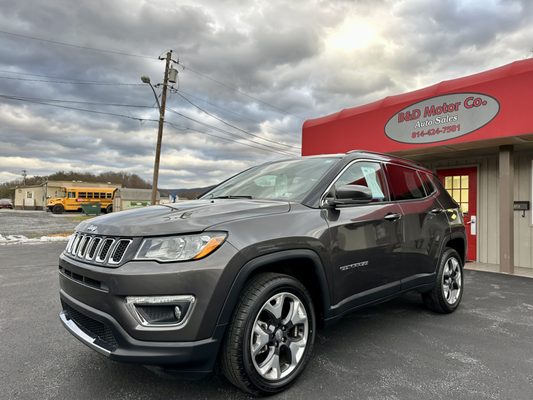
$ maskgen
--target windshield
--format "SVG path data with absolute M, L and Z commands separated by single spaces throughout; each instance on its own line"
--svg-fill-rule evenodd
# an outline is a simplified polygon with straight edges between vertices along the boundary
M 244 198 L 301 201 L 308 195 L 311 190 L 324 175 L 338 160 L 337 158 L 305 158 L 296 160 L 280 161 L 255 167 L 231 178 L 204 195 L 201 199 L 220 198 Z

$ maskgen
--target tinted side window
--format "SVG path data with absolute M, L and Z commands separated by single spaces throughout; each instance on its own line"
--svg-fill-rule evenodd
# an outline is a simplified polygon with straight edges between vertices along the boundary
M 425 197 L 423 185 L 416 171 L 416 170 L 391 164 L 387 166 L 387 168 L 393 200 L 403 200 L 416 199 Z
M 426 193 L 429 195 L 435 192 L 435 190 L 436 190 L 433 182 L 429 174 L 420 172 L 420 175 L 422 178 L 424 186 L 426 190 Z
M 372 162 L 356 162 L 346 169 L 335 183 L 335 188 L 345 185 L 359 185 L 368 187 L 372 193 L 373 202 L 383 201 L 387 199 L 384 181 L 385 182 L 381 164 Z

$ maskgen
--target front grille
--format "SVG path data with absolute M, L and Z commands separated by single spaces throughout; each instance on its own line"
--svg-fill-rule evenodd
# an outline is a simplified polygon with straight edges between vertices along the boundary
M 131 241 L 122 239 L 118 241 L 114 251 L 113 255 L 110 257 L 109 262 L 114 264 L 119 263 L 123 256 Z
M 104 243 L 101 250 L 97 256 L 97 261 L 101 262 L 105 261 L 105 260 L 110 249 L 114 242 L 114 239 L 105 239 L 103 243 Z
M 102 239 L 97 237 L 96 236 L 92 242 L 92 244 L 87 256 L 89 258 L 87 259 L 92 259 L 94 257 L 96 250 Z
M 97 337 L 104 346 L 102 346 L 113 352 L 118 346 L 117 342 L 113 333 L 107 324 L 103 323 L 92 318 L 75 309 L 67 304 L 63 302 L 63 308 L 68 318 L 72 320 L 83 330 L 92 337 Z
M 81 259 L 85 261 L 92 261 L 98 264 L 110 264 L 115 265 L 120 264 L 123 260 L 127 250 L 132 243 L 132 239 L 107 237 L 79 233 L 75 233 L 70 239 L 64 252 L 74 258 Z

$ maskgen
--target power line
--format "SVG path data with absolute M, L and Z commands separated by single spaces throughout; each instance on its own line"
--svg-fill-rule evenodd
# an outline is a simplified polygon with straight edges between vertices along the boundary
M 26 102 L 43 105 L 72 110 L 85 112 L 106 115 L 119 117 L 126 118 L 134 120 L 141 122 L 146 121 L 155 122 L 159 121 L 155 119 L 149 119 L 122 114 L 106 112 L 102 111 L 87 109 L 56 104 L 51 103 L 43 101 L 33 100 L 27 98 L 0 94 L 0 98 L 4 98 L 6 99 Z
M 127 86 L 143 86 L 143 83 L 135 83 L 103 81 L 91 80 L 85 80 L 76 78 L 62 77 L 38 74 L 6 70 L 0 70 L 0 73 L 3 73 L 19 75 L 46 78 L 53 80 L 63 81 L 67 81 L 70 83 L 74 83 L 78 82 L 84 84 L 93 84 Z
M 270 150 L 237 140 L 217 135 L 204 131 L 199 130 L 197 129 L 187 128 L 189 131 L 206 135 L 212 137 L 224 140 L 225 141 L 230 142 L 249 147 L 257 149 L 264 151 L 274 152 L 282 155 L 294 157 L 294 155 L 287 153 L 274 150 Z M 165 121 L 165 123 L 175 128 L 178 128 L 171 122 Z
M 167 107 L 167 110 L 176 114 L 186 119 L 205 126 L 218 131 L 237 138 L 242 140 L 243 139 L 262 146 L 271 150 L 275 151 L 279 153 L 283 153 L 286 155 L 295 156 L 296 154 L 288 152 L 291 150 L 284 150 L 277 148 L 271 146 L 266 144 L 257 142 L 253 140 L 236 134 L 215 126 L 206 123 L 193 118 L 188 116 L 173 109 Z
M 135 108 L 139 108 L 156 109 L 155 104 L 154 106 L 146 105 L 130 104 L 114 103 L 101 102 L 81 101 L 69 99 L 57 99 L 43 98 L 31 97 L 12 95 L 0 94 L 1 97 L 12 97 L 18 99 L 32 101 L 55 102 L 59 103 L 78 104 L 97 105 L 101 105 L 119 107 Z
M 117 50 L 105 49 L 81 45 L 43 38 L 1 30 L 0 33 L 3 34 L 14 37 L 23 38 L 52 44 L 65 46 L 98 52 L 145 59 L 154 60 L 159 60 L 156 57 L 138 54 L 127 53 L 127 52 Z M 260 99 L 245 92 L 235 86 L 227 84 L 206 74 L 203 73 L 181 63 L 179 63 L 182 67 L 203 78 L 218 84 L 228 89 L 236 92 L 271 108 L 276 110 L 281 113 L 286 115 L 293 116 L 304 121 L 305 117 L 290 113 L 279 107 Z
M 55 106 L 72 110 L 82 111 L 114 116 L 119 116 L 129 118 L 135 120 L 145 120 L 145 119 L 113 113 L 94 110 L 84 109 L 77 107 L 71 107 L 58 105 L 53 103 L 78 104 L 95 105 L 101 105 L 119 107 L 136 108 L 155 109 L 155 106 L 132 104 L 98 102 L 82 101 L 66 99 L 58 99 L 42 98 L 22 96 L 2 94 L 0 94 L 0 98 L 22 101 L 25 101 L 37 104 Z M 237 135 L 233 133 L 211 125 L 202 122 L 171 109 L 168 110 L 197 123 L 204 125 L 211 128 L 236 137 L 240 139 L 248 140 L 259 145 L 267 147 L 269 149 L 283 151 L 282 149 L 275 148 L 266 144 L 253 141 L 253 140 Z M 283 152 L 283 154 L 289 155 L 290 153 Z
M 197 75 L 209 80 L 222 86 L 228 89 L 236 92 L 246 97 L 256 101 L 273 109 L 274 109 L 283 114 L 295 117 L 302 120 L 305 120 L 305 118 L 296 114 L 290 113 L 279 107 L 260 99 L 245 92 L 235 86 L 230 85 L 209 76 L 191 68 L 187 66 L 180 62 L 179 64 L 184 68 L 192 72 Z
M 156 119 L 150 119 L 115 113 L 106 112 L 62 105 L 43 101 L 33 100 L 29 98 L 19 97 L 0 94 L 0 98 L 31 103 L 36 104 L 50 106 L 65 109 L 91 113 L 107 115 L 135 120 L 141 122 L 160 122 Z M 187 130 L 200 133 L 227 141 L 236 143 L 245 146 L 258 149 L 259 150 L 273 152 L 280 154 L 294 156 L 293 154 L 286 153 L 276 149 L 269 149 L 264 147 L 260 147 L 233 139 L 220 136 L 207 132 L 180 126 L 171 122 L 165 121 L 165 123 L 181 131 Z M 258 144 L 262 146 L 267 146 L 260 143 Z M 238 137 L 241 139 L 250 140 L 244 138 Z M 193 119 L 190 119 L 194 121 L 199 122 Z
M 300 147 L 292 145 L 282 143 L 260 136 L 234 125 L 219 117 L 214 114 L 207 111 L 193 102 L 185 96 L 178 91 L 177 94 L 182 98 L 188 103 L 206 114 L 228 126 L 232 128 L 252 136 L 260 139 L 266 141 L 273 143 L 279 146 L 291 147 L 299 150 Z
M 0 79 L 34 82 L 66 84 L 85 85 L 118 86 L 144 86 L 140 83 L 123 83 L 115 82 L 93 81 L 85 81 L 73 79 L 37 74 L 17 72 L 5 70 L 0 70 L 0 72 L 14 74 L 47 78 L 51 78 L 51 80 L 45 79 L 35 79 L 0 76 Z M 300 149 L 300 147 L 292 145 L 277 142 L 252 133 L 236 126 L 211 113 L 194 103 L 183 95 L 184 91 L 180 90 L 181 93 L 177 93 L 186 101 L 203 112 L 233 128 L 239 130 L 263 140 L 271 142 L 278 145 Z M 101 105 L 132 107 L 149 107 L 147 106 L 125 105 L 106 103 L 94 103 Z M 35 99 L 39 100 L 65 102 L 74 102 L 72 101 L 64 101 L 48 99 Z M 218 108 L 237 115 L 239 114 L 227 109 L 222 108 L 215 105 Z M 188 96 L 197 98 L 203 101 L 206 101 L 196 96 L 187 93 Z M 85 104 L 93 104 L 90 102 L 83 102 L 79 101 L 76 103 Z M 249 121 L 258 122 L 251 119 L 247 118 Z M 209 102 L 206 103 L 214 105 Z
M 4 73 L 45 78 L 52 79 L 50 80 L 33 80 L 25 78 L 4 77 L 0 76 L 0 79 L 20 80 L 34 82 L 58 83 L 71 84 L 104 85 L 117 86 L 144 86 L 140 83 L 122 83 L 116 82 L 94 81 L 86 81 L 73 78 L 69 78 L 54 76 L 21 72 L 6 70 L 0 70 L 0 73 Z M 238 116 L 240 120 L 245 120 L 257 123 L 259 121 L 246 117 L 242 114 L 226 108 L 221 107 L 200 97 L 180 89 L 180 95 L 185 94 L 189 97 L 195 98 L 218 109 L 232 114 Z M 273 128 L 269 128 L 273 131 L 286 134 L 291 134 L 287 131 L 281 130 Z M 299 149 L 301 147 L 291 146 Z M 196 104 L 195 107 L 199 108 Z
M 127 83 L 109 82 L 89 81 L 67 80 L 55 80 L 35 79 L 15 77 L 0 76 L 0 79 L 13 80 L 19 81 L 38 82 L 53 83 L 64 84 L 87 85 L 92 85 L 113 86 L 142 86 L 142 83 Z
M 264 122 L 253 118 L 247 117 L 244 114 L 236 112 L 227 108 L 221 106 L 203 98 L 181 89 L 179 89 L 179 92 L 188 96 L 188 97 L 196 99 L 206 104 L 208 104 L 214 108 L 231 114 L 236 116 L 236 119 L 245 122 L 243 121 L 255 122 L 253 123 Z M 285 134 L 291 134 L 291 132 L 271 127 L 270 130 L 280 133 Z
M 155 60 L 159 60 L 155 57 L 137 54 L 128 53 L 123 51 L 117 50 L 97 48 L 89 46 L 85 46 L 81 45 L 54 40 L 16 33 L 0 30 L 0 33 L 10 36 L 23 38 L 43 42 L 58 45 L 65 46 L 87 50 L 95 51 L 96 52 L 114 54 L 124 56 Z

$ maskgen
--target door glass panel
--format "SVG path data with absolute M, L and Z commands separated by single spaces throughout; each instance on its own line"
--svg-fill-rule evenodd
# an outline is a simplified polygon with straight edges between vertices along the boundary
M 370 162 L 356 162 L 349 167 L 338 179 L 335 183 L 335 188 L 345 185 L 359 185 L 367 187 L 371 191 L 373 200 L 374 202 L 387 200 L 386 199 L 384 188 L 384 179 L 381 164 Z
M 451 192 L 452 197 L 456 202 L 460 203 L 461 201 L 461 190 L 459 189 L 453 189 Z
M 447 176 L 446 178 L 445 176 L 445 189 L 447 190 L 452 189 L 452 178 L 451 176 Z
M 460 206 L 463 213 L 468 213 L 469 209 L 468 211 L 469 206 L 468 208 L 468 202 L 464 202 L 460 203 Z
M 453 185 L 452 188 L 456 189 L 460 188 L 461 181 L 461 177 L 459 176 L 454 176 L 452 177 L 453 181 Z
M 405 200 L 421 198 L 425 197 L 424 189 L 421 180 L 420 180 L 416 171 L 412 169 L 392 164 L 387 166 L 392 194 L 395 200 Z
M 465 189 L 469 187 L 469 176 L 467 175 L 465 176 L 461 176 L 461 188 Z
M 461 191 L 461 202 L 468 202 L 468 189 L 464 189 L 464 187 Z

